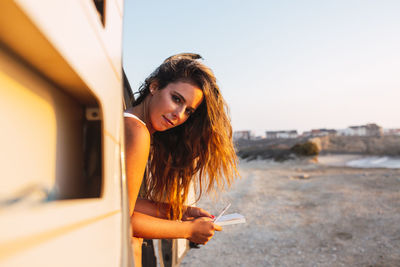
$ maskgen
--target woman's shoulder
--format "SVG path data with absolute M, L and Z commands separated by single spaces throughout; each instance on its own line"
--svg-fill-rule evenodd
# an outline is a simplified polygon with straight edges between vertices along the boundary
M 126 140 L 129 143 L 135 140 L 139 141 L 140 142 L 146 141 L 150 142 L 150 134 L 145 124 L 145 123 L 135 116 L 135 117 L 130 116 L 126 116 L 124 113 L 124 121 Z

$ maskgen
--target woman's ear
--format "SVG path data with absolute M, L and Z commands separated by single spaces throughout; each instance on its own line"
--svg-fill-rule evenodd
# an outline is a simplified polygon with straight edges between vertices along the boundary
M 158 83 L 154 81 L 154 82 L 151 83 L 149 87 L 150 93 L 152 96 L 158 88 Z

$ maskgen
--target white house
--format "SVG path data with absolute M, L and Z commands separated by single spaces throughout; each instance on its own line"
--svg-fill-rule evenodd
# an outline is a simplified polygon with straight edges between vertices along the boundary
M 297 130 L 291 130 L 287 131 L 267 131 L 266 134 L 266 138 L 269 139 L 275 139 L 284 138 L 282 139 L 291 138 L 297 138 L 298 136 Z
M 339 131 L 341 135 L 350 136 L 382 136 L 383 134 L 383 128 L 374 123 L 358 126 L 351 126 L 345 129 Z
M 235 131 L 233 134 L 233 139 L 236 141 L 241 139 L 250 140 L 251 138 L 251 132 L 247 130 L 243 130 L 245 131 Z

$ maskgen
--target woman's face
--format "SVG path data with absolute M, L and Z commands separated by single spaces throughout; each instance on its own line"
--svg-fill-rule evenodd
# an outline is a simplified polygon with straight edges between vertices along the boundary
M 179 82 L 170 83 L 164 88 L 160 90 L 155 87 L 157 86 L 150 86 L 150 91 L 151 93 L 149 103 L 149 114 L 151 126 L 153 131 L 164 131 L 177 126 L 185 122 L 201 103 L 203 100 L 203 91 L 195 85 L 189 82 L 177 81 Z

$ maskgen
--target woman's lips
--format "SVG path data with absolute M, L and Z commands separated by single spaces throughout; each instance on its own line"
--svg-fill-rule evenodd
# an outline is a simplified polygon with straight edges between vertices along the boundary
M 163 117 L 171 126 L 175 126 L 174 125 L 169 119 L 164 116 Z

